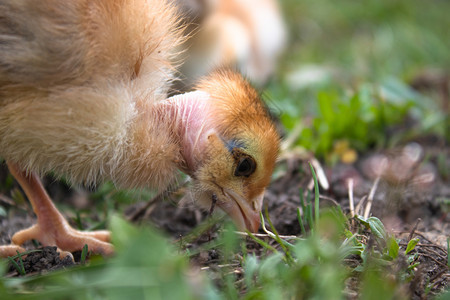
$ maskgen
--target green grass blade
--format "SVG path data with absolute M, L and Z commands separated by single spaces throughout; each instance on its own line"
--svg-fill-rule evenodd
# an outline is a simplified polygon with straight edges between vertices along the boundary
M 301 229 L 302 234 L 306 236 L 306 232 L 303 221 L 300 210 L 300 208 L 297 208 L 297 216 Z
M 82 249 L 80 262 L 81 264 L 85 264 L 86 258 L 87 258 L 88 250 L 88 246 L 89 245 L 85 244 Z
M 7 257 L 9 261 L 17 271 L 19 274 L 23 276 L 24 275 L 26 274 L 21 272 L 23 271 L 22 270 L 15 260 L 11 257 Z
M 274 253 L 278 253 L 278 250 L 270 245 L 264 241 L 258 238 L 251 233 L 252 232 L 247 231 L 247 235 L 248 234 L 250 238 L 263 247 L 273 252 Z
M 315 197 L 314 198 L 315 212 L 314 210 L 315 216 L 315 224 L 316 228 L 318 226 L 319 218 L 319 190 L 317 178 L 316 174 L 313 167 L 311 163 L 309 163 L 313 178 L 314 182 Z

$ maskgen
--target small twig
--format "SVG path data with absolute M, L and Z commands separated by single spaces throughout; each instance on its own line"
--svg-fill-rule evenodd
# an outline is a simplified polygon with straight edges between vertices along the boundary
M 448 270 L 449 269 L 445 268 L 439 272 L 432 277 L 430 278 L 430 282 L 432 282 L 445 274 Z
M 447 253 L 446 253 L 443 255 L 442 255 L 431 249 L 428 249 L 428 251 L 437 256 L 443 260 L 445 261 L 447 258 Z
M 212 194 L 212 199 L 211 206 L 209 212 L 209 216 L 211 216 L 213 212 L 216 205 L 218 199 L 216 194 Z
M 232 271 L 225 274 L 225 276 L 227 276 L 231 274 L 236 274 L 238 275 L 243 274 L 243 273 L 242 269 L 236 269 L 232 270 Z M 245 279 L 241 278 L 243 279 L 236 281 L 236 284 L 238 284 L 238 283 L 243 281 Z
M 445 264 L 439 261 L 432 256 L 424 253 L 419 253 L 419 255 L 429 258 L 439 265 L 445 268 L 446 269 L 448 269 L 448 266 Z
M 231 264 L 227 264 L 217 265 L 213 267 L 215 268 L 219 268 L 234 267 L 238 267 L 241 265 L 238 263 L 235 263 Z M 200 268 L 200 270 L 208 270 L 212 268 L 209 266 L 204 267 Z
M 211 205 L 208 216 L 211 217 L 214 211 L 214 209 L 216 205 L 218 198 L 217 200 L 217 196 L 214 192 L 212 195 L 212 198 Z M 211 241 L 212 239 L 212 233 L 211 235 L 212 226 L 208 231 L 208 241 Z
M 142 218 L 142 217 L 146 215 L 146 211 L 154 204 L 160 202 L 165 197 L 169 194 L 168 191 L 164 191 L 158 194 L 150 200 L 142 207 L 134 212 L 133 214 L 128 217 L 128 221 L 135 222 Z
M 322 195 L 319 195 L 319 198 L 325 200 L 332 202 L 334 205 L 339 206 L 341 205 L 334 199 L 330 197 Z
M 288 236 L 284 235 L 279 235 L 279 237 L 283 239 L 294 240 L 300 240 L 301 238 L 292 235 Z M 262 237 L 271 238 L 271 235 L 268 234 L 256 233 L 251 234 L 256 237 Z M 243 236 L 249 237 L 249 235 L 247 232 L 235 231 L 234 232 L 235 234 Z
M 264 248 L 265 248 L 273 252 L 274 253 L 278 253 L 278 250 L 274 247 L 270 245 L 264 241 L 260 239 L 255 236 L 250 232 L 248 232 L 248 236 L 254 241 L 260 245 Z
M 364 196 L 363 196 L 356 206 L 355 209 L 355 213 L 358 215 L 362 215 L 360 214 L 361 208 L 361 207 L 365 202 L 367 199 L 367 195 L 366 195 Z
M 141 219 L 145 220 L 150 218 L 150 216 L 153 212 L 156 207 L 156 205 L 161 201 L 158 201 L 151 203 L 151 205 L 146 209 L 145 214 L 139 219 Z
M 353 190 L 353 180 L 351 177 L 348 181 L 348 189 L 349 197 L 350 215 L 352 219 L 355 215 L 354 207 Z
M 415 235 L 419 236 L 424 240 L 429 242 L 432 243 L 432 241 L 427 238 L 424 234 L 426 233 L 422 232 L 416 230 L 415 233 Z M 393 233 L 401 234 L 408 233 L 409 235 L 410 231 L 400 230 L 392 230 Z
M 416 230 L 418 226 L 421 221 L 421 220 L 422 219 L 418 218 L 408 237 L 407 241 L 409 242 L 413 237 Z
M 0 201 L 1 201 L 7 204 L 13 206 L 17 204 L 10 198 L 2 194 L 0 194 Z
M 131 215 L 126 219 L 131 222 L 135 222 L 142 218 L 143 216 L 147 215 L 147 210 L 149 210 L 151 206 L 163 200 L 164 198 L 169 196 L 175 193 L 179 190 L 185 186 L 186 186 L 189 181 L 189 179 L 188 178 L 185 182 L 173 190 L 166 190 L 159 193 L 145 204 L 144 206 L 137 210 Z
M 373 200 L 375 192 L 377 188 L 380 178 L 381 177 L 377 177 L 369 193 L 368 200 L 364 213 L 364 218 L 366 219 L 368 218 L 370 213 Z
M 437 257 L 445 261 L 447 258 L 447 252 L 442 249 L 439 245 L 426 244 L 422 244 L 418 243 L 417 245 L 416 243 L 416 250 L 418 246 L 419 247 L 428 248 L 426 251 L 431 253 L 435 255 L 435 257 Z M 436 248 L 444 252 L 444 254 L 441 254 L 434 250 L 430 249 L 431 248 Z M 398 244 L 401 246 L 403 246 L 407 247 L 408 245 L 408 243 L 407 243 L 402 242 Z M 422 253 L 421 251 L 420 253 Z
M 427 246 L 438 248 L 444 252 L 445 253 L 447 253 L 447 249 L 446 248 L 435 243 L 425 236 L 425 233 L 417 230 L 415 231 L 415 235 L 416 235 L 420 237 L 425 241 L 429 242 L 429 244 L 416 244 L 418 245 Z M 408 233 L 409 235 L 410 231 L 398 230 L 394 230 L 392 232 L 397 234 Z
M 425 247 L 436 248 L 442 251 L 446 254 L 447 253 L 445 249 L 441 246 L 436 244 L 423 244 L 420 243 L 416 244 L 416 247 Z M 399 245 L 403 246 L 407 246 L 408 244 L 409 243 L 400 242 Z
M 432 289 L 443 283 L 446 279 L 445 277 L 449 277 L 450 275 L 450 274 L 444 274 L 443 278 L 441 278 L 441 279 L 437 281 L 432 284 L 431 289 Z

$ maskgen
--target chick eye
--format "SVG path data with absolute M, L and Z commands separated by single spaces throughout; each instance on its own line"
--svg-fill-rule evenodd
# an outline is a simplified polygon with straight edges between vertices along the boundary
M 256 168 L 256 163 L 253 158 L 249 157 L 244 157 L 239 160 L 239 161 L 235 170 L 234 176 L 243 176 L 247 177 L 254 173 L 254 172 Z

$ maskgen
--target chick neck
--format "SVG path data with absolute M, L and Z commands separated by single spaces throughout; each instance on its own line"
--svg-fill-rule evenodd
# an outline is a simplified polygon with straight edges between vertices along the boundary
M 206 143 L 208 132 L 212 130 L 212 122 L 210 122 L 211 105 L 210 94 L 200 91 L 196 91 L 170 97 L 167 102 L 173 123 L 173 130 L 180 144 L 180 151 L 184 160 L 178 164 L 181 170 L 192 177 L 198 168 L 206 149 Z

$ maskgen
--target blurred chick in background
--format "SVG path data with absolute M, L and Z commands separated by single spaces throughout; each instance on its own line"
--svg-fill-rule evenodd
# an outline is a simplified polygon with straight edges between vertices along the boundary
M 185 22 L 189 25 L 184 33 L 191 38 L 184 45 L 184 62 L 181 67 L 182 81 L 175 87 L 182 91 L 190 88 L 198 78 L 208 73 L 218 66 L 227 66 L 237 69 L 255 85 L 261 88 L 268 81 L 275 70 L 277 61 L 285 46 L 287 37 L 285 26 L 278 4 L 276 0 L 172 0 L 178 3 Z
M 64 176 L 76 184 L 93 184 L 110 179 L 119 187 L 150 187 L 163 190 L 175 180 L 179 169 L 193 178 L 191 194 L 199 205 L 209 208 L 214 203 L 230 215 L 241 229 L 258 230 L 264 191 L 270 180 L 279 146 L 279 137 L 266 109 L 257 92 L 237 73 L 227 70 L 215 71 L 201 80 L 192 92 L 168 98 L 167 94 L 175 72 L 174 61 L 179 61 L 176 50 L 181 40 L 181 28 L 175 7 L 162 0 L 138 0 L 132 1 L 110 0 L 0 0 L 0 154 L 28 197 L 37 216 L 37 224 L 12 236 L 13 245 L 0 247 L 0 256 L 14 255 L 25 240 L 35 239 L 45 246 L 58 246 L 60 250 L 71 251 L 80 250 L 86 243 L 92 252 L 112 253 L 113 249 L 109 241 L 109 231 L 83 232 L 71 228 L 48 196 L 38 176 L 51 171 Z

